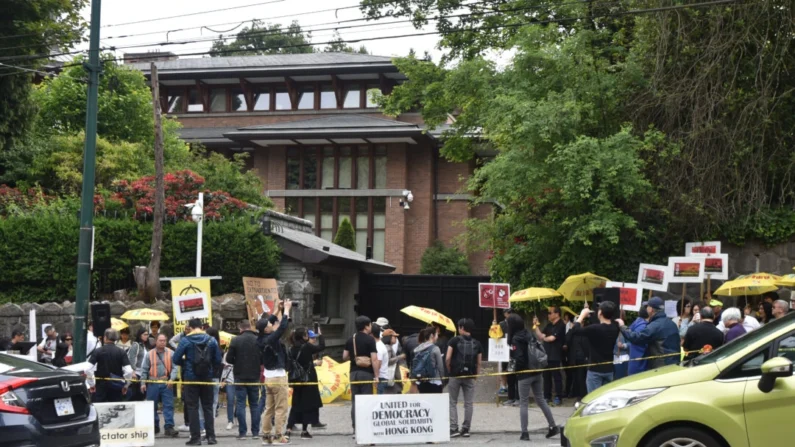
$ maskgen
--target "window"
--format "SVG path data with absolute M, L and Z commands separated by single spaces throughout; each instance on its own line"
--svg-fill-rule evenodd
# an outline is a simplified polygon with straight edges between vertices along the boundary
M 777 352 L 776 357 L 783 357 L 795 363 L 795 335 L 788 335 L 779 342 L 778 348 Z
M 204 108 L 202 100 L 200 93 L 197 88 L 189 89 L 188 101 L 188 105 L 187 112 L 203 112 Z
M 323 86 L 321 90 L 320 97 L 320 109 L 333 109 L 337 108 L 337 105 L 335 93 L 331 86 Z
M 369 189 L 369 182 L 370 178 L 369 174 L 370 170 L 370 163 L 369 148 L 365 146 L 358 149 L 358 155 L 356 164 L 357 168 L 356 179 L 357 177 L 357 189 Z
M 231 111 L 236 112 L 243 112 L 247 111 L 247 104 L 245 95 L 241 88 L 230 88 L 231 104 Z
M 303 189 L 315 189 L 318 187 L 317 182 L 318 178 L 316 150 L 315 148 L 304 149 L 303 166 Z
M 381 93 L 380 88 L 373 86 L 368 86 L 366 93 L 366 108 L 377 108 L 378 104 L 374 101 L 374 97 L 378 97 Z
M 306 88 L 299 91 L 299 96 L 298 109 L 303 110 L 309 110 L 314 109 L 314 104 L 315 92 L 314 88 Z
M 337 229 L 339 228 L 339 224 L 347 217 L 351 222 L 353 226 L 354 222 L 351 218 L 351 198 L 347 197 L 341 197 L 337 199 L 337 207 Z
M 361 94 L 359 85 L 354 84 L 346 87 L 345 92 L 344 108 L 361 108 L 360 99 Z
M 226 88 L 215 88 L 210 90 L 210 112 L 227 112 L 227 93 Z
M 365 197 L 357 197 L 355 200 L 355 208 L 356 214 L 354 223 L 356 247 L 356 251 L 360 254 L 365 255 L 368 242 L 369 201 L 369 199 Z
M 270 93 L 269 89 L 267 90 L 262 90 L 255 93 L 253 99 L 254 105 L 253 110 L 258 111 L 266 111 L 270 110 Z
M 387 167 L 387 151 L 385 146 L 378 146 L 375 148 L 374 161 L 375 168 L 374 179 L 375 189 L 386 189 Z
M 351 189 L 352 173 L 352 166 L 351 147 L 341 147 L 339 150 L 339 161 L 338 170 L 339 174 L 338 181 L 338 188 L 343 189 Z
M 374 197 L 373 202 L 373 258 L 378 261 L 384 261 L 385 253 L 385 219 L 386 197 Z
M 335 168 L 334 147 L 324 147 L 323 150 L 322 175 L 322 182 L 321 189 L 333 189 L 335 184 Z
M 386 189 L 387 168 L 386 147 L 382 145 L 374 147 L 370 146 L 310 147 L 292 148 L 288 149 L 287 175 L 287 189 L 370 189 L 372 185 L 376 189 Z
M 287 152 L 287 189 L 300 189 L 301 167 L 300 168 L 301 160 L 299 156 L 299 152 L 297 148 L 290 148 Z
M 296 197 L 286 197 L 285 200 L 285 214 L 296 216 L 299 215 L 299 204 L 300 200 Z
M 290 98 L 288 93 L 286 89 L 276 89 L 275 98 L 276 99 L 275 108 L 277 110 L 291 110 L 292 106 Z
M 334 228 L 334 216 L 333 212 L 334 204 L 334 198 L 326 197 L 320 197 L 320 237 L 329 241 L 332 241 Z
M 184 92 L 179 92 L 171 93 L 170 90 L 167 99 L 167 113 L 173 114 L 174 113 L 182 113 L 184 110 Z
M 305 198 L 302 200 L 303 210 L 303 218 L 311 222 L 316 230 L 318 227 L 316 219 L 317 217 L 317 212 L 318 202 L 317 198 Z

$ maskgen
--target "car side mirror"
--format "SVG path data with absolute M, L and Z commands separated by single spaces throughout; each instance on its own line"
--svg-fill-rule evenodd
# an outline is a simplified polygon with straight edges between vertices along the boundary
M 793 364 L 789 359 L 782 357 L 776 357 L 765 362 L 761 367 L 762 375 L 758 385 L 759 390 L 764 393 L 768 393 L 772 391 L 778 378 L 793 377 Z

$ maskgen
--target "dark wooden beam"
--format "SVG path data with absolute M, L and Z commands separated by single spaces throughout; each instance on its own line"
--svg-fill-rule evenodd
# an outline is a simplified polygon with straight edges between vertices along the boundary
M 396 83 L 394 80 L 387 77 L 382 73 L 379 73 L 379 81 L 380 87 L 382 94 L 387 95 L 391 94 L 394 87 Z
M 247 110 L 249 112 L 253 111 L 254 104 L 253 103 L 253 85 L 248 81 L 244 78 L 239 78 L 240 86 L 243 91 L 246 102 Z
M 289 98 L 290 96 L 291 106 L 292 110 L 297 110 L 298 104 L 298 89 L 296 84 L 294 80 L 289 77 L 285 77 L 285 82 L 288 92 Z
M 208 85 L 200 80 L 196 80 L 196 84 L 202 103 L 204 113 L 209 112 L 209 90 Z
M 334 90 L 337 105 L 337 109 L 342 109 L 344 105 L 344 82 L 335 75 L 332 75 L 332 86 Z

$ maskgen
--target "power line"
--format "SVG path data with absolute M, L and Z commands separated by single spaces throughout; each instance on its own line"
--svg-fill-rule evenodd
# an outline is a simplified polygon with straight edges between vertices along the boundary
M 435 31 L 409 34 L 385 36 L 346 40 L 287 45 L 275 47 L 262 47 L 257 50 L 281 49 L 309 47 L 341 43 L 358 43 L 372 41 L 434 35 L 447 35 L 462 32 L 474 32 L 531 25 L 539 25 L 555 23 L 562 23 L 581 20 L 627 16 L 658 12 L 724 5 L 734 3 L 741 3 L 736 0 L 716 0 L 712 1 L 683 5 L 676 5 L 653 8 L 631 10 L 620 12 L 598 15 L 589 15 L 570 17 L 565 17 L 508 24 L 486 27 L 445 31 Z M 218 50 L 176 54 L 176 56 L 199 56 L 238 53 L 243 50 Z M 119 61 L 124 61 L 118 58 L 104 59 L 104 62 Z M 80 65 L 72 64 L 68 66 Z
M 101 26 L 101 28 L 118 27 L 135 24 L 166 20 L 176 18 L 181 18 L 186 17 L 226 11 L 247 8 L 251 7 L 283 2 L 285 0 L 271 0 L 271 1 L 252 4 L 217 9 L 184 14 L 142 20 Z

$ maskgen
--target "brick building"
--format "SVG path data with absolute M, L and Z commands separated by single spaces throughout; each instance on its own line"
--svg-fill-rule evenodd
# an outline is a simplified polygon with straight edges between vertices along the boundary
M 357 252 L 365 255 L 371 246 L 373 259 L 395 266 L 395 273 L 418 274 L 421 257 L 428 246 L 438 239 L 449 245 L 464 231 L 462 220 L 473 217 L 489 218 L 491 206 L 470 207 L 468 194 L 461 194 L 463 181 L 474 169 L 470 163 L 451 163 L 439 157 L 440 131 L 426 131 L 419 113 L 407 113 L 395 119 L 382 115 L 370 98 L 373 90 L 387 94 L 406 79 L 387 57 L 342 53 L 319 53 L 311 54 L 275 55 L 166 60 L 158 62 L 162 110 L 181 121 L 183 139 L 229 155 L 241 152 L 249 153 L 249 167 L 257 171 L 277 209 L 314 223 L 315 235 L 331 241 L 343 217 L 349 217 L 356 231 Z M 473 274 L 486 274 L 484 253 L 469 255 Z M 149 76 L 149 62 L 129 64 Z

